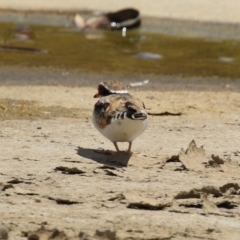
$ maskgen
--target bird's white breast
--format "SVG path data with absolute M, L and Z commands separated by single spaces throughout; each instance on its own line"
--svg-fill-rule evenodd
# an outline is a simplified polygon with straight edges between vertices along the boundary
M 97 125 L 96 120 L 94 115 L 93 113 L 93 118 L 92 118 L 94 126 L 96 127 L 99 132 L 111 141 L 114 142 L 125 142 L 132 141 L 144 132 L 145 128 L 146 130 L 148 120 L 147 119 L 143 120 L 133 120 L 128 118 L 122 119 L 118 119 L 114 120 L 104 128 L 101 128 Z

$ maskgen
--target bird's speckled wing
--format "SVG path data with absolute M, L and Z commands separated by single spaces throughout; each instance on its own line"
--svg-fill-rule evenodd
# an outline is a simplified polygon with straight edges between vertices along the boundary
M 105 97 L 101 98 L 95 105 L 94 111 L 96 115 L 95 119 L 96 119 L 98 125 L 102 128 L 103 128 L 112 122 L 116 120 L 122 119 L 129 118 L 133 120 L 144 120 L 148 117 L 147 116 L 143 102 L 142 102 L 136 98 L 135 98 L 128 94 L 115 94 Z

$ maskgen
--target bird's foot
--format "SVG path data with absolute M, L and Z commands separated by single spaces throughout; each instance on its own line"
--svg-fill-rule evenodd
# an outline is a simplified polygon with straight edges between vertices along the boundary
M 134 151 L 129 151 L 127 148 L 126 153 L 127 153 L 131 155 L 136 154 L 140 154 L 140 152 L 136 151 L 132 152 Z

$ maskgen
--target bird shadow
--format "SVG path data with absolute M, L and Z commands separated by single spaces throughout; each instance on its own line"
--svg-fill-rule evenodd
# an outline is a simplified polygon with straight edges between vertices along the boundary
M 109 154 L 103 154 L 96 151 L 96 149 L 94 149 L 78 147 L 76 150 L 78 155 L 82 157 L 87 158 L 94 161 L 105 165 L 112 166 L 120 168 L 123 167 L 127 167 L 129 161 L 132 156 L 133 155 L 123 151 L 117 152 L 109 151 Z

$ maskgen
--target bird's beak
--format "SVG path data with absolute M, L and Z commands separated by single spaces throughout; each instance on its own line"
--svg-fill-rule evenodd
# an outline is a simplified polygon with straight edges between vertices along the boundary
M 98 93 L 93 96 L 95 98 L 99 98 L 100 96 L 100 94 Z

